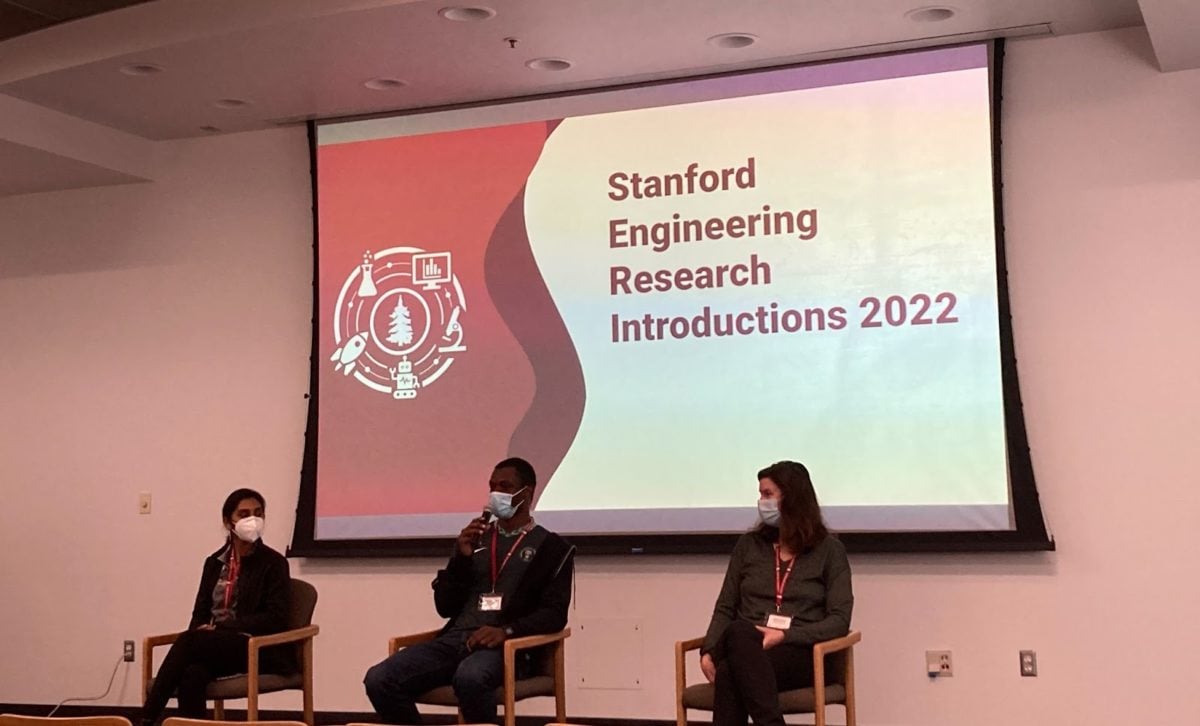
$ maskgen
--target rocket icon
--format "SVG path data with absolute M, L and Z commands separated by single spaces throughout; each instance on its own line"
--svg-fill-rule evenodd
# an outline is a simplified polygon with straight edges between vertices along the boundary
M 349 375 L 355 367 L 357 360 L 365 350 L 368 331 L 363 331 L 348 339 L 343 347 L 336 348 L 330 360 L 335 362 L 335 371 L 343 369 L 343 375 Z

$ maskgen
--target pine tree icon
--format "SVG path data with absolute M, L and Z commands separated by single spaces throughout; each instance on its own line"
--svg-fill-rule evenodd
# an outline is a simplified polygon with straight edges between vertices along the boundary
M 413 336 L 410 311 L 404 303 L 401 296 L 390 315 L 391 323 L 387 340 L 395 345 L 404 346 L 410 344 Z

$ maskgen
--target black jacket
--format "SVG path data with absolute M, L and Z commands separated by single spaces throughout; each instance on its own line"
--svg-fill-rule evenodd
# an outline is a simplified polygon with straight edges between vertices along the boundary
M 216 628 L 232 630 L 251 635 L 269 635 L 287 630 L 289 613 L 291 608 L 289 563 L 284 556 L 260 540 L 251 552 L 243 557 L 236 587 L 237 608 L 235 618 L 216 624 Z M 223 566 L 219 556 L 227 549 L 224 545 L 205 560 L 191 619 L 188 630 L 210 623 L 212 617 L 213 593 Z M 289 645 L 263 649 L 262 669 L 267 672 L 288 673 L 296 669 L 295 648 Z
M 505 627 L 510 628 L 512 637 L 558 632 L 566 626 L 571 595 L 575 549 L 563 537 L 549 531 L 513 593 L 505 597 L 500 618 Z M 444 570 L 439 571 L 433 583 L 435 606 L 440 616 L 453 620 L 465 608 L 472 586 L 472 558 L 456 551 Z

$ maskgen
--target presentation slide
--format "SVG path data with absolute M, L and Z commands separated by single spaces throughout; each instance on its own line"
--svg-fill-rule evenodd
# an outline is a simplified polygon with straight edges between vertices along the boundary
M 975 45 L 477 108 L 317 125 L 318 273 L 316 539 L 424 538 L 452 536 L 484 507 L 491 468 L 508 455 L 527 458 L 538 471 L 537 521 L 564 534 L 725 533 L 744 531 L 756 522 L 757 470 L 780 459 L 806 463 L 830 526 L 844 533 L 1013 529 L 1001 372 L 988 45 Z

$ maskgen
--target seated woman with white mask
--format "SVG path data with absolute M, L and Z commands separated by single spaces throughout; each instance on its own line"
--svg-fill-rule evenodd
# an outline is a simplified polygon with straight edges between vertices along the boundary
M 155 678 L 142 710 L 142 724 L 156 724 L 172 695 L 177 695 L 180 716 L 193 718 L 206 718 L 206 690 L 209 683 L 218 678 L 246 672 L 249 636 L 278 633 L 286 629 L 290 605 L 290 579 L 288 563 L 284 556 L 260 541 L 265 521 L 265 500 L 257 491 L 239 488 L 228 496 L 222 508 L 222 521 L 226 534 L 226 543 L 205 561 L 189 627 L 172 645 Z M 295 669 L 291 650 L 283 648 L 263 650 L 260 672 L 287 673 Z
M 701 652 L 701 669 L 714 687 L 713 726 L 745 726 L 749 717 L 756 726 L 784 726 L 778 696 L 780 691 L 813 686 L 813 644 L 845 635 L 849 630 L 853 601 L 850 569 L 844 546 L 826 529 L 808 470 L 797 462 L 781 461 L 758 472 L 760 525 L 740 538 L 735 547 Z

